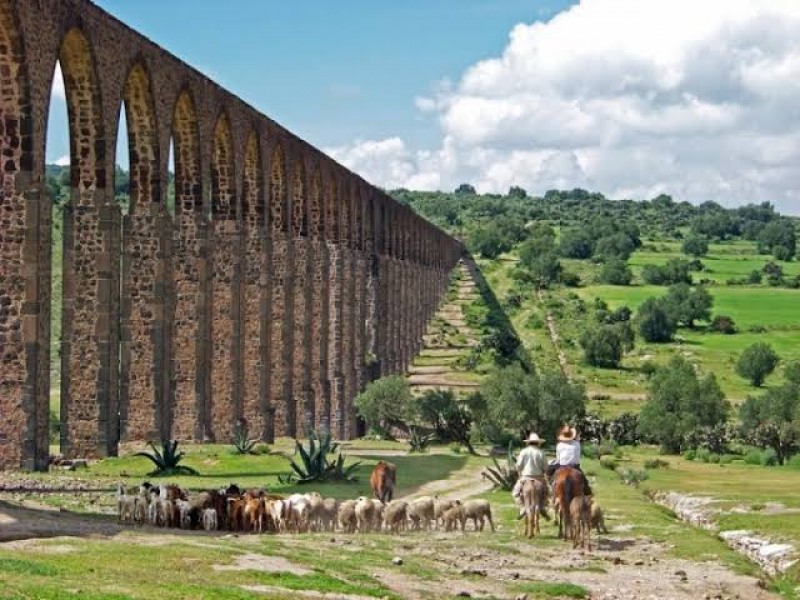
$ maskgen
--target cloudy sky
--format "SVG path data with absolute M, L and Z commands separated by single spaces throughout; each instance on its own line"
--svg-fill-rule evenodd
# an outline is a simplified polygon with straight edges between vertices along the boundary
M 410 0 L 394 3 L 357 0 L 334 4 L 327 0 L 304 3 L 243 2 L 237 18 L 221 16 L 218 2 L 194 1 L 196 28 L 210 28 L 202 43 L 174 24 L 186 15 L 168 12 L 186 2 L 104 0 L 98 3 L 152 37 L 374 183 L 383 186 L 449 190 L 466 181 L 484 192 L 502 192 L 517 184 L 536 194 L 552 188 L 584 187 L 614 197 L 650 198 L 662 192 L 696 203 L 711 199 L 727 206 L 768 200 L 785 212 L 800 214 L 800 0 L 585 0 L 576 4 L 563 0 Z M 238 27 L 233 44 L 229 32 Z

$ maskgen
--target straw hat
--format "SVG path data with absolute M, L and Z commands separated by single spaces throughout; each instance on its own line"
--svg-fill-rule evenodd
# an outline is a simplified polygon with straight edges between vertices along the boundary
M 578 436 L 577 428 L 567 425 L 561 427 L 558 433 L 557 440 L 560 442 L 567 442 L 575 440 Z
M 531 433 L 525 442 L 527 444 L 532 444 L 539 445 L 541 444 L 543 440 L 535 433 Z

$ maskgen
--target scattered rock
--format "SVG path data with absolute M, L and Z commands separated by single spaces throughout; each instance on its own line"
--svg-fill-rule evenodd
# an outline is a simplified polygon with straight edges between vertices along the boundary
M 460 575 L 473 575 L 483 577 L 487 577 L 487 571 L 483 569 L 470 568 L 466 568 L 461 570 Z
M 401 566 L 405 563 L 404 562 L 402 558 L 398 556 L 397 556 L 392 559 L 392 564 L 397 566 Z
M 472 597 L 470 593 L 466 591 L 461 591 L 456 594 L 456 597 L 470 598 Z
M 645 563 L 645 561 L 641 559 L 639 559 L 634 562 L 634 566 L 643 566 Z
M 516 596 L 515 600 L 528 600 L 528 595 L 523 593 L 524 594 L 518 594 L 520 595 Z

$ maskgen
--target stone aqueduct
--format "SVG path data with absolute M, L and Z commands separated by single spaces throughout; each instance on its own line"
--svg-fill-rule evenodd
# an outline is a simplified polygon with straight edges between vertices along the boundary
M 448 274 L 462 252 L 459 243 L 87 0 L 0 0 L 0 131 L 2 179 L 0 194 L 0 468 L 46 469 L 48 462 L 48 414 L 50 390 L 51 202 L 45 187 L 45 140 L 51 88 L 57 59 L 64 75 L 70 129 L 71 193 L 64 221 L 61 380 L 61 446 L 66 455 L 114 455 L 120 441 L 167 438 L 229 441 L 236 420 L 243 416 L 266 441 L 277 435 L 301 435 L 310 427 L 328 426 L 335 435 L 346 439 L 357 431 L 351 400 L 373 377 L 402 372 L 419 348 L 424 327 L 446 287 Z M 123 100 L 128 124 L 131 206 L 124 215 L 113 197 L 116 139 Z M 168 153 L 174 142 L 176 205 L 174 213 L 166 208 Z

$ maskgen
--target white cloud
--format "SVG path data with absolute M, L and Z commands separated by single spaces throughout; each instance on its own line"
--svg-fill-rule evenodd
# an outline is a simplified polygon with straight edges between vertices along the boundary
M 60 63 L 58 60 L 56 63 L 53 80 L 51 94 L 54 98 L 65 99 L 66 97 L 65 90 L 64 81 L 61 69 Z
M 64 155 L 57 159 L 54 164 L 61 167 L 65 166 L 69 166 L 71 163 L 70 156 L 68 155 Z
M 503 55 L 475 63 L 456 84 L 438 84 L 431 95 L 414 99 L 417 109 L 438 118 L 443 142 L 437 151 L 413 151 L 399 137 L 375 142 L 360 142 L 337 150 L 337 157 L 379 185 L 452 188 L 462 181 L 471 181 L 482 191 L 504 191 L 516 183 L 538 194 L 550 187 L 590 187 L 612 196 L 649 197 L 663 191 L 694 202 L 712 199 L 727 205 L 770 200 L 784 211 L 800 212 L 800 1 L 790 0 L 585 0 L 546 23 L 520 24 L 513 29 Z

